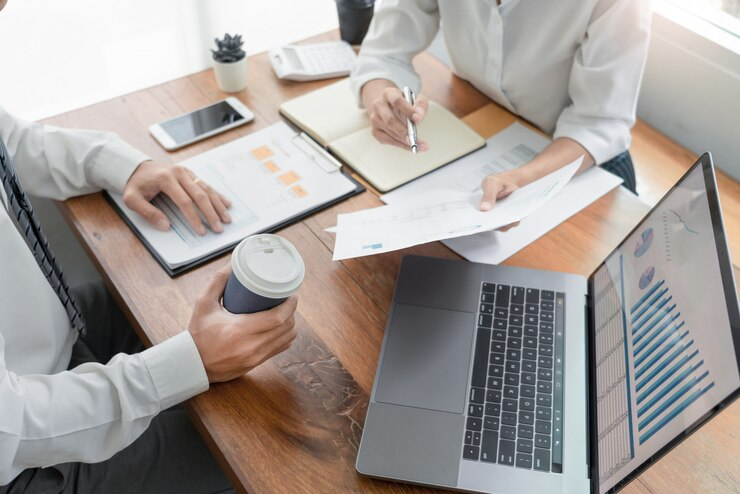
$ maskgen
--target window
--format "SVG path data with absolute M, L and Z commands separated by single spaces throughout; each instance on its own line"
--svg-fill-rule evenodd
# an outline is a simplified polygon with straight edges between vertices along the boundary
M 740 0 L 668 0 L 669 2 L 693 14 L 723 30 L 740 37 Z

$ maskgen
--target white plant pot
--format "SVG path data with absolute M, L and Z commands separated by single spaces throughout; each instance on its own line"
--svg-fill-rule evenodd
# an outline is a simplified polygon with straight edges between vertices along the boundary
M 225 63 L 219 62 L 215 60 L 213 62 L 214 70 L 218 86 L 223 92 L 232 93 L 240 92 L 246 88 L 247 84 L 247 59 L 246 56 L 240 60 L 235 62 Z

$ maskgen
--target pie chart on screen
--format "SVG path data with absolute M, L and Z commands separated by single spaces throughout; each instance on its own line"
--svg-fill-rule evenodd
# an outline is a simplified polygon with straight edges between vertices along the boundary
M 636 244 L 634 252 L 635 257 L 640 257 L 644 255 L 650 248 L 652 244 L 654 237 L 654 232 L 653 228 L 648 228 L 642 232 L 640 238 Z
M 653 279 L 655 274 L 655 269 L 652 265 L 644 271 L 640 277 L 639 282 L 639 288 L 644 289 L 649 286 Z

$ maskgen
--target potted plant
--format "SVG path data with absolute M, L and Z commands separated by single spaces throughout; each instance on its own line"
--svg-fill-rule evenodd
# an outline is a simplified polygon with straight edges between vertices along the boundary
M 243 44 L 241 35 L 230 36 L 227 32 L 223 39 L 214 39 L 218 50 L 211 50 L 213 55 L 214 63 L 214 71 L 219 88 L 223 91 L 229 93 L 233 93 L 241 91 L 246 88 L 247 82 L 247 61 L 245 51 L 241 48 Z

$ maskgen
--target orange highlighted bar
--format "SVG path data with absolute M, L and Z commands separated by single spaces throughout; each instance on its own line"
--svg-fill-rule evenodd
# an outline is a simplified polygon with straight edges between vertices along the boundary
M 298 198 L 302 198 L 307 196 L 310 194 L 300 185 L 295 185 L 290 189 L 294 196 Z
M 275 173 L 280 171 L 280 167 L 275 163 L 271 160 L 263 163 L 263 165 L 267 171 L 271 173 Z
M 255 159 L 259 160 L 263 160 L 273 156 L 273 153 L 269 146 L 265 145 L 252 150 L 251 153 Z
M 294 171 L 288 171 L 278 177 L 281 182 L 286 186 L 292 185 L 301 180 L 301 176 Z

